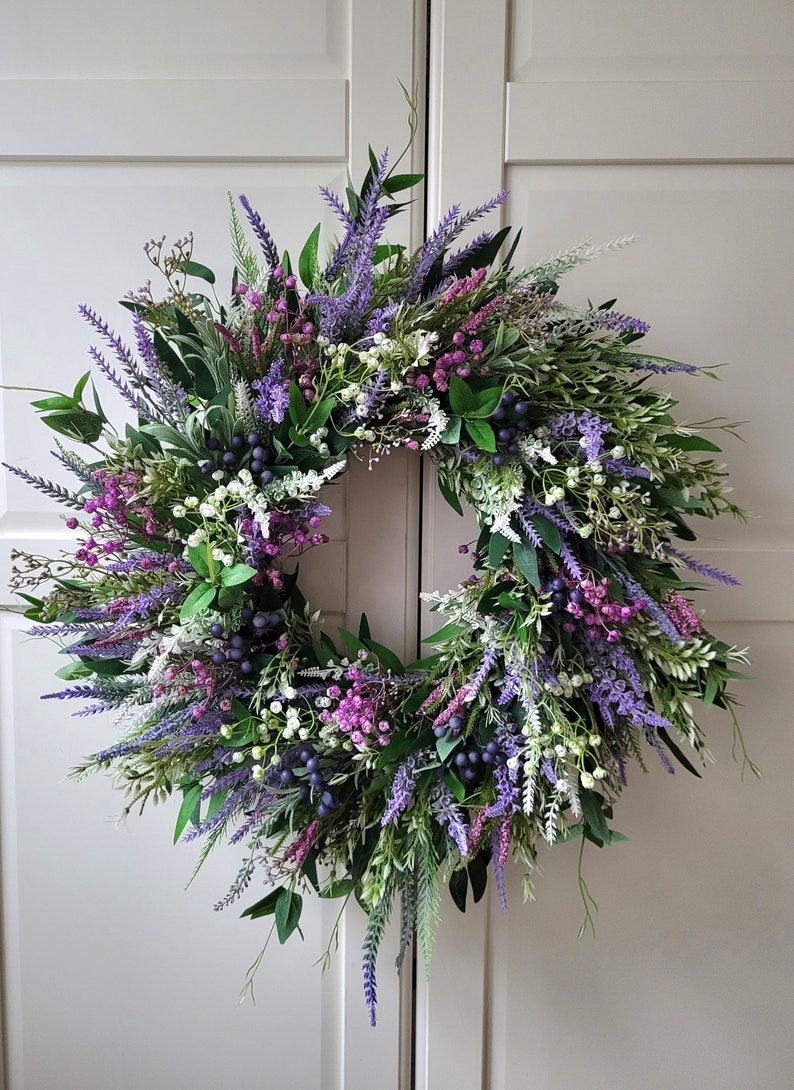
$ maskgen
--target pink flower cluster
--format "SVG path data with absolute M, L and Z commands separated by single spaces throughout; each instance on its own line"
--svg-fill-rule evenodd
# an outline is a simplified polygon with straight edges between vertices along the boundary
M 686 599 L 677 591 L 669 589 L 662 603 L 662 607 L 684 640 L 689 640 L 694 635 L 703 631 L 703 626 L 700 618 Z

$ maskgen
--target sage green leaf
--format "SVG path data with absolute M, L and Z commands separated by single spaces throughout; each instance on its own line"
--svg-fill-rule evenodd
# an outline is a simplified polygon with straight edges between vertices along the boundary
M 450 771 L 444 776 L 443 781 L 458 801 L 462 803 L 465 798 L 465 788 L 458 778 Z
M 188 558 L 191 565 L 195 571 L 206 579 L 210 579 L 210 571 L 208 559 L 207 544 L 199 546 L 188 546 Z
M 452 375 L 449 384 L 449 400 L 453 413 L 465 418 L 472 411 L 476 411 L 477 405 L 474 393 L 464 380 L 456 375 Z
M 580 796 L 585 827 L 604 843 L 609 843 L 610 833 L 602 808 L 604 800 L 600 794 L 588 789 L 582 789 Z

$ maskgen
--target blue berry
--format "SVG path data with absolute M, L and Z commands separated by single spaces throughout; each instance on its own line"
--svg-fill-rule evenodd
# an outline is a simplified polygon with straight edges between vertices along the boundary
M 226 451 L 222 457 L 223 464 L 228 467 L 234 466 L 237 462 L 237 458 L 235 453 L 231 451 Z
M 274 474 L 269 470 L 265 470 L 261 475 L 260 480 L 260 484 L 265 485 L 271 483 L 274 478 Z
M 221 638 L 224 633 L 224 628 L 223 624 L 219 622 L 215 622 L 210 628 L 210 635 L 214 638 Z
M 464 721 L 462 717 L 457 715 L 454 715 L 449 718 L 448 724 L 449 728 L 453 730 L 458 730 L 464 725 Z
M 246 437 L 249 447 L 254 448 L 259 446 L 261 442 L 261 439 L 258 433 L 254 432 L 250 432 Z
M 279 779 L 281 783 L 287 785 L 293 783 L 295 778 L 292 769 L 286 768 L 279 773 Z
M 264 463 L 258 459 L 253 459 L 250 464 L 250 469 L 251 473 L 255 475 L 261 473 L 264 467 Z
M 310 755 L 305 762 L 306 768 L 312 773 L 316 772 L 319 768 L 319 759 L 315 756 Z
M 236 451 L 241 449 L 244 445 L 244 441 L 242 435 L 234 435 L 231 440 L 230 446 L 232 450 Z
M 506 455 L 501 453 L 497 453 L 493 455 L 492 461 L 494 465 L 499 466 L 504 465 L 507 459 Z
M 212 436 L 210 436 L 207 441 L 206 444 L 208 450 L 215 451 L 220 449 L 220 443 L 218 439 Z
M 241 673 L 245 675 L 249 675 L 253 672 L 254 668 L 253 663 L 249 660 L 243 660 L 240 664 Z
M 213 653 L 211 660 L 214 665 L 220 667 L 226 663 L 226 655 L 222 650 L 218 650 Z

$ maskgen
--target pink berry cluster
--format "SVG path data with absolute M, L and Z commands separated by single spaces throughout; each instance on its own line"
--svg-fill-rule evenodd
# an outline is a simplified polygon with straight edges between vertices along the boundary
M 590 638 L 605 638 L 608 643 L 616 643 L 621 639 L 620 627 L 625 625 L 645 607 L 646 603 L 642 598 L 629 603 L 621 603 L 611 598 L 609 593 L 610 581 L 606 578 L 597 580 L 591 575 L 580 580 L 571 594 L 565 609 L 567 613 L 578 620 L 582 620 L 587 627 L 587 633 Z M 574 626 L 567 622 L 564 626 L 568 631 L 574 631 Z
M 456 375 L 461 378 L 466 378 L 471 372 L 472 365 L 480 361 L 483 350 L 483 342 L 475 337 L 466 344 L 468 338 L 462 330 L 458 330 L 452 335 L 450 347 L 433 360 L 433 370 L 430 375 L 425 371 L 409 372 L 406 378 L 407 384 L 419 389 L 427 387 L 431 382 L 440 393 L 448 389 L 451 376 Z
M 99 543 L 92 534 L 75 553 L 75 558 L 90 567 L 97 565 L 100 552 L 106 554 L 120 553 L 124 549 L 126 533 L 134 520 L 139 523 L 146 536 L 150 538 L 155 537 L 161 530 L 155 520 L 155 513 L 151 506 L 135 496 L 142 476 L 139 471 L 126 470 L 122 473 L 113 473 L 103 470 L 96 470 L 95 477 L 103 490 L 86 501 L 83 509 L 95 530 L 101 530 L 106 534 L 114 531 L 121 533 L 119 539 Z M 68 529 L 76 529 L 79 523 L 77 518 L 71 517 L 66 520 Z
M 313 379 L 318 363 L 314 360 L 298 360 L 293 349 L 313 343 L 314 325 L 305 315 L 306 303 L 304 299 L 294 296 L 297 300 L 297 310 L 291 310 L 287 295 L 287 291 L 294 291 L 298 281 L 293 274 L 286 275 L 283 267 L 278 264 L 271 274 L 272 279 L 278 283 L 283 282 L 284 294 L 274 301 L 265 297 L 244 283 L 238 283 L 236 290 L 238 295 L 244 298 L 253 309 L 263 315 L 268 328 L 263 331 L 255 323 L 250 330 L 251 346 L 254 357 L 259 360 L 277 337 L 285 351 L 293 355 L 291 362 L 292 370 L 301 372 L 297 376 L 297 382 L 307 401 L 313 401 L 315 394 Z
M 347 672 L 346 678 L 353 683 L 343 691 L 339 685 L 332 685 L 327 690 L 327 696 L 338 703 L 334 709 L 326 709 L 320 715 L 321 722 L 333 725 L 343 733 L 348 735 L 355 745 L 364 748 L 374 745 L 384 746 L 388 743 L 393 726 L 385 716 L 389 711 L 385 702 L 385 688 L 382 681 L 352 666 Z

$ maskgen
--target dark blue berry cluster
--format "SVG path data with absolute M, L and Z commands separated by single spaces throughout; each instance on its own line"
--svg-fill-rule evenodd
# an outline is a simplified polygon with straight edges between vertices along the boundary
M 252 432 L 244 436 L 240 434 L 233 435 L 226 448 L 216 436 L 209 436 L 205 443 L 210 457 L 200 464 L 201 472 L 208 476 L 219 469 L 232 473 L 239 467 L 246 466 L 256 481 L 263 486 L 273 481 L 274 474 L 268 467 L 273 454 L 265 445 L 265 439 L 257 432 Z
M 210 636 L 215 640 L 223 640 L 224 644 L 212 653 L 211 660 L 214 666 L 219 667 L 230 665 L 238 669 L 242 675 L 250 675 L 255 672 L 256 665 L 255 660 L 257 655 L 272 649 L 273 643 L 284 627 L 284 620 L 279 612 L 255 611 L 253 607 L 247 606 L 240 610 L 240 628 L 227 634 L 222 622 L 215 622 L 210 628 Z
M 320 758 L 312 742 L 308 741 L 284 754 L 275 771 L 278 784 L 285 788 L 297 786 L 298 795 L 301 800 L 307 801 L 311 799 L 315 804 L 318 817 L 327 817 L 340 802 L 329 788 L 328 777 L 333 773 L 333 761 L 326 757 Z
M 501 744 L 494 737 L 483 743 L 477 734 L 473 734 L 467 738 L 462 746 L 456 749 L 443 760 L 437 771 L 439 780 L 453 769 L 460 780 L 468 784 L 475 784 L 482 781 L 490 765 L 505 765 L 508 756 Z M 433 729 L 437 738 L 458 734 L 464 724 L 463 718 L 456 715 L 451 717 L 447 723 L 437 725 Z
M 570 612 L 567 608 L 569 603 L 573 603 L 579 607 L 585 600 L 583 592 L 577 587 L 569 588 L 561 577 L 555 576 L 549 580 L 543 588 L 545 592 L 551 595 L 551 611 L 548 618 L 557 623 L 571 619 Z
M 530 429 L 527 417 L 529 410 L 528 402 L 521 400 L 517 400 L 512 391 L 508 390 L 503 393 L 500 403 L 490 417 L 496 433 L 497 451 L 493 456 L 493 464 L 503 466 L 509 457 L 516 456 L 519 452 L 518 439 L 520 434 Z

